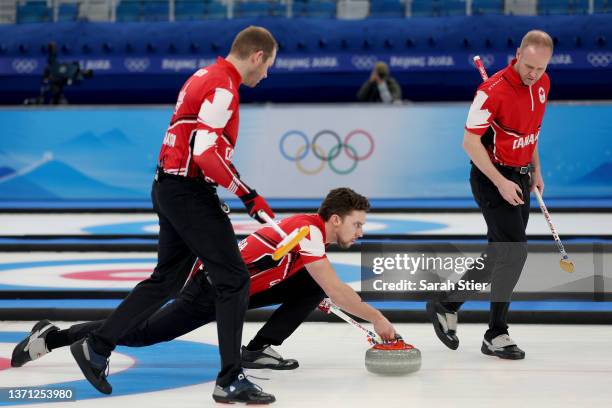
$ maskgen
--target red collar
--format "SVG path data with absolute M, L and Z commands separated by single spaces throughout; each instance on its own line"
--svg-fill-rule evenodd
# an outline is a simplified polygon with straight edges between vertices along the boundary
M 229 74 L 232 80 L 236 85 L 237 90 L 242 82 L 242 78 L 235 66 L 222 57 L 217 57 L 216 62 L 221 68 Z
M 505 70 L 504 71 L 503 75 L 512 85 L 517 86 L 527 86 L 522 81 L 519 74 L 515 71 L 514 66 L 516 64 L 517 60 L 515 57 L 509 64 Z

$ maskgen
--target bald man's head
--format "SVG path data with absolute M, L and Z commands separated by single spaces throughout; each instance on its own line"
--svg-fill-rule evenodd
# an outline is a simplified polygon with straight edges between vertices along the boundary
M 553 50 L 553 40 L 546 32 L 538 30 L 531 30 L 523 38 L 516 54 L 517 61 L 514 68 L 521 78 L 523 84 L 530 86 L 537 82 L 545 72 L 548 64 L 552 56 Z

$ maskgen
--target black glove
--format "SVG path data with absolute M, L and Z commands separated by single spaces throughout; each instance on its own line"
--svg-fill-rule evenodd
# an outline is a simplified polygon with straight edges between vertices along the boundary
M 269 216 L 274 219 L 275 215 L 263 197 L 259 196 L 255 190 L 251 190 L 250 192 L 240 197 L 246 208 L 248 212 L 251 217 L 259 222 L 259 223 L 264 224 L 265 222 L 257 213 L 261 210 L 265 212 Z

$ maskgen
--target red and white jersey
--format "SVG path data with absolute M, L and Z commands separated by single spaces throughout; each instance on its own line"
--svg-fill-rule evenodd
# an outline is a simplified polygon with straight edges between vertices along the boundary
M 465 128 L 469 132 L 481 136 L 484 144 L 493 163 L 516 167 L 527 166 L 532 160 L 533 153 L 536 147 L 546 106 L 551 81 L 546 73 L 534 84 L 530 86 L 524 85 L 519 75 L 514 69 L 515 59 L 507 67 L 493 75 L 479 86 L 469 112 Z
M 325 229 L 325 224 L 322 218 L 317 214 L 298 214 L 282 219 L 278 224 L 282 230 L 288 234 L 304 226 L 308 226 L 310 231 L 304 239 L 284 257 L 276 261 L 272 259 L 272 255 L 282 238 L 270 227 L 263 227 L 251 234 L 239 243 L 241 255 L 249 271 L 250 277 L 250 295 L 261 292 L 281 282 L 301 270 L 308 264 L 326 258 Z M 202 262 L 198 260 L 192 269 L 190 276 L 203 270 Z
M 250 286 L 250 295 L 255 294 L 265 290 L 291 276 L 302 269 L 308 264 L 326 258 L 325 229 L 325 224 L 322 218 L 317 214 L 298 214 L 282 219 L 278 224 L 282 230 L 288 234 L 304 226 L 308 226 L 310 230 L 309 234 L 293 249 L 284 257 L 277 261 L 272 260 L 272 255 L 277 245 L 282 239 L 271 227 L 266 226 L 253 233 L 239 243 L 241 254 L 250 274 L 251 279 Z
M 220 56 L 215 63 L 199 70 L 187 80 L 180 91 L 172 119 L 165 135 L 158 162 L 166 173 L 188 177 L 204 177 L 210 182 L 219 184 L 240 196 L 248 192 L 248 187 L 242 184 L 232 163 L 232 158 L 238 135 L 239 121 L 239 95 L 238 90 L 241 83 L 241 76 L 234 66 Z

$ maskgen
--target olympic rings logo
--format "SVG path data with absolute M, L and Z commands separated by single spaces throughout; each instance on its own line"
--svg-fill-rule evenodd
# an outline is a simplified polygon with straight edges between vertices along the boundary
M 298 170 L 304 174 L 313 175 L 320 173 L 327 164 L 333 172 L 340 175 L 345 175 L 354 171 L 360 161 L 364 161 L 370 158 L 374 152 L 375 145 L 372 135 L 365 130 L 357 129 L 350 131 L 343 139 L 336 132 L 326 129 L 320 131 L 315 134 L 311 141 L 307 135 L 303 132 L 298 130 L 291 130 L 283 134 L 280 139 L 279 148 L 281 155 L 287 160 L 295 163 Z M 320 163 L 313 168 L 306 168 L 304 162 L 311 153 Z M 351 161 L 350 165 L 341 167 L 334 163 L 342 156 Z M 328 151 L 322 146 L 322 138 L 331 138 L 333 145 Z M 290 144 L 295 145 L 295 137 L 298 142 L 294 152 L 290 153 L 287 150 Z M 362 142 L 356 143 L 354 138 L 360 138 L 364 139 Z M 363 150 L 364 144 L 369 147 Z M 293 143 L 288 140 L 294 139 Z
M 590 53 L 587 55 L 587 59 L 590 64 L 595 67 L 606 67 L 610 64 L 612 63 L 612 53 Z
M 370 70 L 374 67 L 378 60 L 378 57 L 374 55 L 356 55 L 351 58 L 351 62 L 354 67 L 360 70 Z
M 16 59 L 12 61 L 12 68 L 18 73 L 23 74 L 32 73 L 38 66 L 38 61 L 34 59 Z
M 124 61 L 124 65 L 127 70 L 131 72 L 144 72 L 149 68 L 150 64 L 150 60 L 147 58 L 126 58 Z

